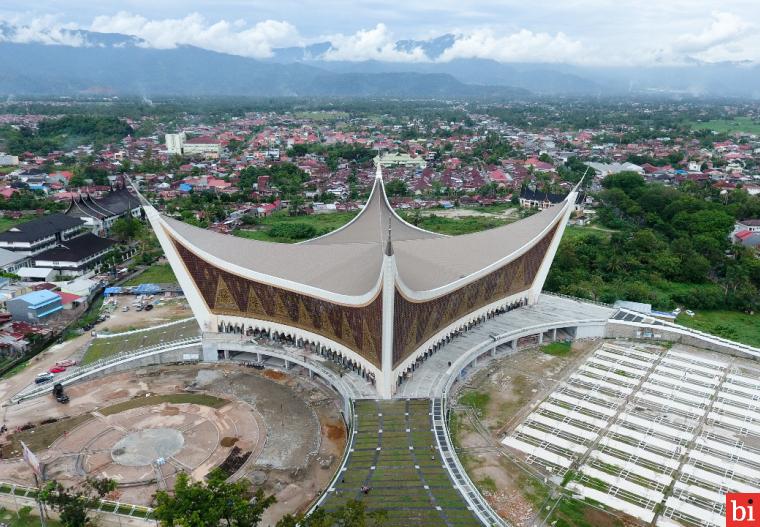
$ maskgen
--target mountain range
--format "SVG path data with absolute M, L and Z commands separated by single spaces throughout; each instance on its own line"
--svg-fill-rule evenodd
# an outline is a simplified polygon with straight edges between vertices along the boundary
M 136 36 L 62 28 L 49 43 L 34 42 L 20 43 L 15 27 L 0 22 L 0 57 L 3 73 L 0 77 L 0 93 L 7 95 L 75 95 L 88 94 L 160 96 L 164 95 L 347 96 L 434 98 L 456 98 L 460 97 L 514 99 L 545 95 L 600 96 L 656 94 L 682 97 L 687 96 L 760 98 L 760 65 L 740 63 L 694 63 L 682 66 L 619 67 L 593 67 L 564 64 L 503 63 L 485 59 L 439 60 L 455 42 L 455 35 L 447 34 L 428 40 L 398 40 L 394 46 L 400 51 L 422 50 L 429 60 L 420 62 L 347 61 L 330 60 L 331 42 L 323 42 L 297 47 L 275 48 L 269 58 L 261 60 L 226 54 L 190 46 L 181 46 L 171 49 L 155 49 Z

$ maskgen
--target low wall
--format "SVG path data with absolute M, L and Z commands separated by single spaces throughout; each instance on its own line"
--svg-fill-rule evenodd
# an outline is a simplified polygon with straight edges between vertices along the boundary
M 689 331 L 687 327 L 683 329 L 671 326 L 639 323 L 614 320 L 610 320 L 607 325 L 605 338 L 628 338 L 658 341 L 669 341 L 700 348 L 750 360 L 760 361 L 760 350 L 755 354 L 750 347 L 742 345 L 735 346 L 724 340 L 713 339 L 708 336 Z

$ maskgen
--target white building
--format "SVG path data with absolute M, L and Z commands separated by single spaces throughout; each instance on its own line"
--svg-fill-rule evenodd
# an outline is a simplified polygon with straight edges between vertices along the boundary
M 0 154 L 0 166 L 19 166 L 19 160 L 18 156 L 4 154 Z
M 630 162 L 620 163 L 611 163 L 589 162 L 585 164 L 592 168 L 599 176 L 604 177 L 608 175 L 623 172 L 635 172 L 642 175 L 644 174 L 644 169 L 640 166 Z
M 175 134 L 166 134 L 165 139 L 167 151 L 169 155 L 193 156 L 202 156 L 206 158 L 218 159 L 221 155 L 222 148 L 219 140 L 209 136 L 201 136 L 188 139 L 185 132 Z
M 426 168 L 427 162 L 421 157 L 413 157 L 406 153 L 400 153 L 386 153 L 381 156 L 379 155 L 374 158 L 375 164 L 384 168 L 391 167 L 401 166 L 418 167 L 420 170 Z
M 183 149 L 184 143 L 186 139 L 186 134 L 183 132 L 175 134 L 165 134 L 165 140 L 167 151 L 169 155 L 183 155 Z

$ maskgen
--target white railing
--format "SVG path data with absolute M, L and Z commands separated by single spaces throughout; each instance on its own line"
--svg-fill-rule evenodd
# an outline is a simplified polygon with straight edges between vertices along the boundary
M 105 499 L 99 499 L 97 507 L 90 510 L 102 513 L 111 514 L 134 519 L 139 519 L 154 524 L 156 521 L 150 518 L 153 512 L 153 508 Z M 36 503 L 36 498 L 37 488 L 6 482 L 0 481 L 0 494 L 11 495 L 14 499 L 27 500 L 31 500 L 32 504 Z M 125 509 L 129 509 L 129 512 L 121 512 Z
M 547 295 L 559 297 L 568 299 L 580 302 L 592 304 L 612 309 L 616 309 L 613 305 L 599 301 L 577 297 L 565 294 L 545 291 L 541 291 L 541 295 Z
M 622 312 L 642 318 L 644 321 L 628 321 L 617 319 L 610 319 L 608 323 L 618 324 L 626 326 L 639 327 L 655 330 L 668 331 L 705 340 L 712 343 L 722 345 L 748 354 L 752 356 L 760 358 L 760 348 L 755 347 L 734 341 L 718 336 L 677 324 L 656 319 L 650 315 L 628 310 L 621 309 Z
M 506 521 L 497 514 L 479 491 L 467 474 L 457 455 L 450 437 L 446 413 L 447 402 L 445 397 L 432 399 L 432 414 L 435 440 L 447 471 L 462 495 L 466 502 L 482 523 L 487 526 L 512 527 Z M 444 435 L 442 443 L 440 435 Z
M 154 326 L 116 333 L 97 333 L 95 339 L 105 339 L 142 333 L 173 326 L 188 322 L 188 321 L 195 320 L 193 316 L 188 318 L 182 319 Z
M 32 385 L 22 390 L 10 399 L 11 404 L 51 392 L 51 384 L 56 383 L 67 385 L 119 364 L 123 364 L 149 356 L 201 344 L 201 337 L 190 337 L 160 344 L 146 348 L 114 355 L 108 358 L 102 359 L 76 369 L 68 375 L 54 378 L 53 381 L 39 385 Z

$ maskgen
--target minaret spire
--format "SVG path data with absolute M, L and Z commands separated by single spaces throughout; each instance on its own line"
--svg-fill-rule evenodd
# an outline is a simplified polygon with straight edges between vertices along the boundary
M 379 161 L 377 161 L 376 166 L 376 179 L 378 179 L 382 180 L 382 169 Z

